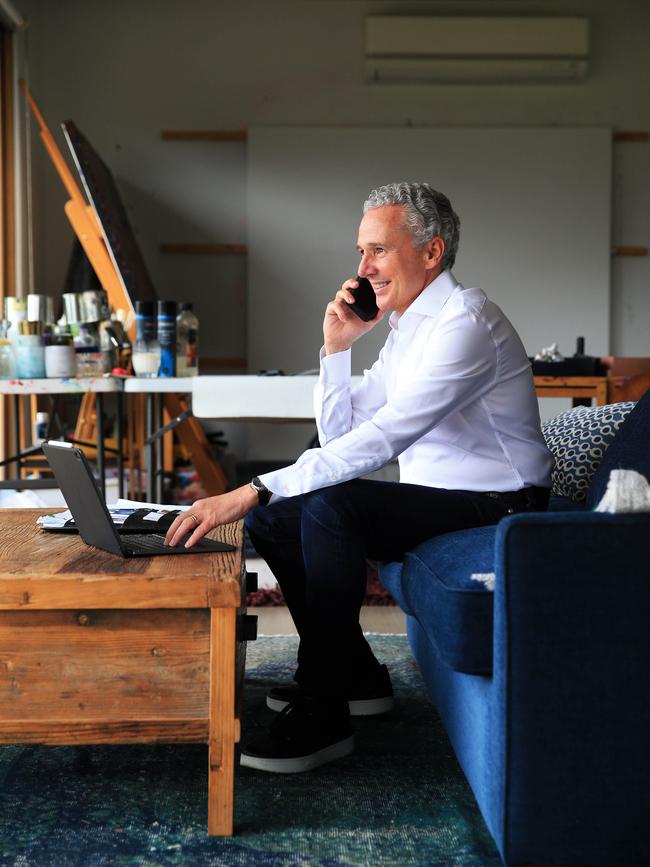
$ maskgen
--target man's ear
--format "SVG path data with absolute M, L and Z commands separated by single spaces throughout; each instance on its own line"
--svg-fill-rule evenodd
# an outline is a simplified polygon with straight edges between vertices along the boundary
M 436 235 L 428 244 L 426 249 L 427 255 L 425 266 L 428 269 L 433 269 L 439 266 L 443 258 L 445 251 L 445 243 L 442 237 Z

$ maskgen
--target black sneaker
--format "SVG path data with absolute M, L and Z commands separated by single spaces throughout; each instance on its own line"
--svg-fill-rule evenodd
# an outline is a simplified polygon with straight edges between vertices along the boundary
M 391 710 L 394 705 L 393 691 L 388 670 L 383 664 L 371 682 L 363 683 L 349 689 L 347 693 L 349 712 L 351 716 L 370 716 L 382 714 Z M 291 703 L 303 697 L 304 693 L 303 688 L 296 682 L 274 687 L 267 693 L 266 703 L 271 710 L 281 711 Z
M 272 723 L 268 734 L 255 740 L 242 749 L 240 765 L 274 773 L 302 773 L 348 755 L 354 751 L 354 739 L 347 709 L 343 701 L 335 705 L 307 697 L 301 699 L 288 705 Z

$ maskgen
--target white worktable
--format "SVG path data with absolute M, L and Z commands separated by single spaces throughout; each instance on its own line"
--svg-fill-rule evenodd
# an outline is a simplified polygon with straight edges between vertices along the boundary
M 317 375 L 294 376 L 217 375 L 194 377 L 192 381 L 192 413 L 198 418 L 276 421 L 314 421 L 313 396 L 314 388 L 318 380 Z M 361 380 L 361 376 L 352 376 L 352 384 Z
M 182 394 L 191 392 L 193 387 L 192 382 L 198 377 L 138 377 L 134 376 L 124 378 L 124 393 L 141 393 L 148 394 L 171 393 Z
M 21 395 L 63 394 L 102 393 L 120 392 L 122 387 L 120 380 L 110 376 L 96 377 L 44 378 L 30 379 L 20 378 L 4 379 L 0 380 L 0 394 Z

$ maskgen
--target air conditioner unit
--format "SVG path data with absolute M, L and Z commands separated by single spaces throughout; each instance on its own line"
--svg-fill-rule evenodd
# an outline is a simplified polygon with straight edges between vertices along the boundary
M 543 83 L 577 81 L 585 77 L 588 65 L 589 23 L 587 18 L 443 17 L 372 16 L 366 19 L 365 46 L 366 81 L 377 83 Z

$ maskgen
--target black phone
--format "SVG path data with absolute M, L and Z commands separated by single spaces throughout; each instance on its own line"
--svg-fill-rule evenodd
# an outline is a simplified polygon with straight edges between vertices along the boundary
M 370 282 L 367 278 L 357 277 L 359 285 L 357 288 L 351 288 L 350 291 L 355 298 L 354 302 L 348 305 L 354 313 L 364 321 L 369 321 L 375 318 L 379 309 L 376 303 L 376 297 Z

